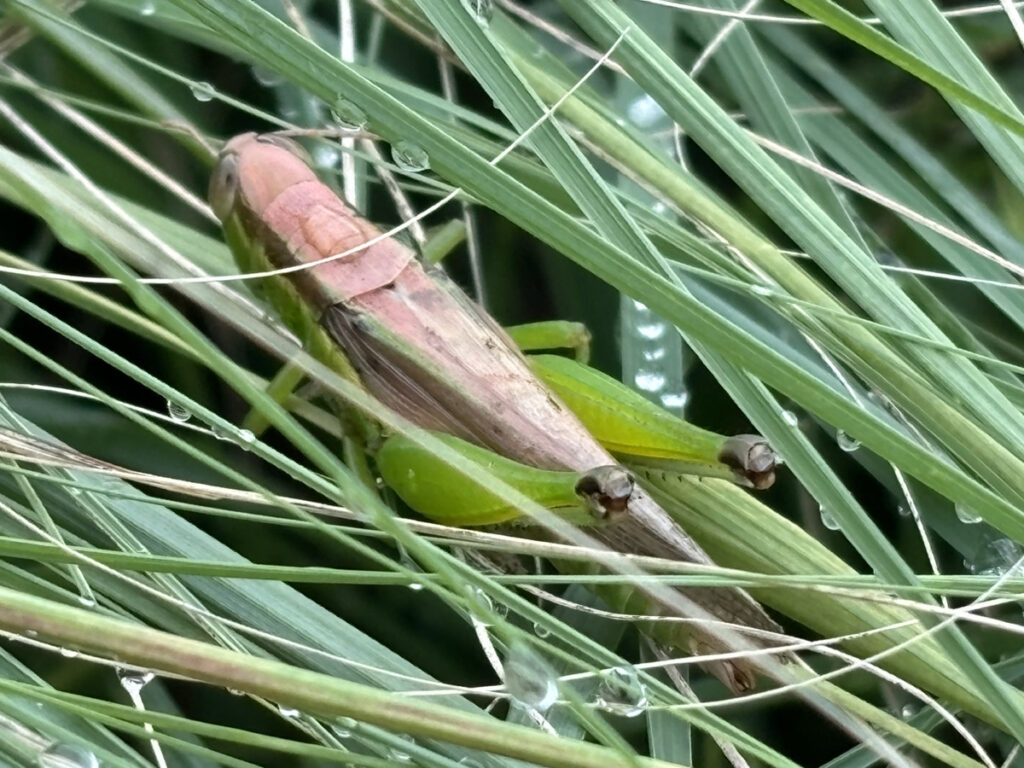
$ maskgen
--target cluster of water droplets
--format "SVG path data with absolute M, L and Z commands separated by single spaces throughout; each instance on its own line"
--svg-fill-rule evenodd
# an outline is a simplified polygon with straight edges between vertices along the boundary
M 624 297 L 620 310 L 620 320 L 623 338 L 623 374 L 647 398 L 678 415 L 682 414 L 689 396 L 683 381 L 683 348 L 681 340 L 668 323 L 660 318 L 641 302 Z
M 1001 577 L 1016 566 L 1015 578 L 1024 575 L 1024 569 L 1016 565 L 1024 555 L 1024 553 L 1020 546 L 1009 538 L 1000 538 L 991 541 L 972 559 L 964 559 L 964 565 L 972 574 Z

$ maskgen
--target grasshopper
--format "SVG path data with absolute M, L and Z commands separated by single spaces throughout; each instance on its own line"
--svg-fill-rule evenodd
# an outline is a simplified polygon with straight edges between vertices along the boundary
M 437 268 L 425 268 L 406 245 L 387 237 L 341 258 L 266 280 L 261 287 L 282 318 L 320 361 L 358 382 L 376 398 L 413 423 L 438 433 L 542 504 L 589 528 L 587 533 L 618 552 L 710 564 L 710 558 L 637 483 L 634 474 L 620 465 L 611 452 L 638 465 L 672 463 L 699 474 L 732 478 L 750 487 L 765 488 L 774 480 L 775 455 L 759 436 L 721 437 L 678 420 L 618 382 L 567 358 L 549 355 L 527 359 L 499 325 Z M 282 137 L 248 133 L 228 141 L 221 152 L 210 186 L 210 200 L 241 270 L 258 271 L 308 264 L 351 250 L 379 237 L 378 229 L 349 208 L 312 172 L 300 146 Z M 386 438 L 375 452 L 380 476 L 412 509 L 434 521 L 463 527 L 514 522 L 522 514 L 487 492 L 458 493 L 444 487 L 452 470 L 397 434 Z M 685 588 L 684 594 L 714 617 L 761 630 L 778 631 L 779 627 L 743 589 Z M 750 662 L 738 658 L 710 663 L 707 669 L 737 694 L 753 687 L 756 675 Z M 684 646 L 692 652 L 728 650 L 698 623 L 687 625 Z M 644 613 L 666 613 L 669 608 L 646 603 Z

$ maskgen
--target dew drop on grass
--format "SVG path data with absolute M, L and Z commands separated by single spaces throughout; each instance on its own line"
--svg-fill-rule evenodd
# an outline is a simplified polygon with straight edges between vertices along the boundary
M 189 421 L 192 415 L 190 411 L 182 406 L 168 399 L 167 404 L 167 410 L 169 418 L 176 423 L 185 423 Z
M 413 761 L 410 752 L 406 752 L 406 748 L 394 745 L 388 747 L 387 752 L 388 757 L 395 762 L 404 763 L 409 763 Z M 407 736 L 401 735 L 395 735 L 399 740 L 407 743 L 411 746 L 415 746 L 415 741 Z
M 156 3 L 152 0 L 145 0 L 140 4 L 139 11 L 140 15 L 146 17 L 154 15 L 156 12 Z
M 283 83 L 283 77 L 275 70 L 258 65 L 252 67 L 253 76 L 257 83 L 265 87 L 273 87 Z
M 525 643 L 513 642 L 504 661 L 505 685 L 510 697 L 523 706 L 543 714 L 554 704 L 559 694 L 554 673 L 545 661 Z
M 843 430 L 838 430 L 836 437 L 837 443 L 840 449 L 846 452 L 851 452 L 855 451 L 861 446 L 861 442 L 847 433 Z
M 428 170 L 430 166 L 429 156 L 426 151 L 414 143 L 406 140 L 401 140 L 392 145 L 391 151 L 393 160 L 400 169 L 411 172 L 420 172 Z
M 337 737 L 342 738 L 349 738 L 357 724 L 356 719 L 349 717 L 339 717 L 332 726 L 332 730 Z
M 788 410 L 784 410 L 781 414 L 782 420 L 788 425 L 792 427 L 798 426 L 799 420 L 797 416 L 794 412 Z
M 689 396 L 689 392 L 682 392 L 678 393 L 663 393 L 660 397 L 662 406 L 669 410 L 680 412 L 684 409 L 688 402 Z
M 334 122 L 341 130 L 355 132 L 364 128 L 368 120 L 366 113 L 356 104 L 348 99 L 340 97 L 332 104 L 331 113 Z
M 660 338 L 666 333 L 667 325 L 663 322 L 653 322 L 636 325 L 636 329 L 640 336 L 649 340 L 655 340 Z
M 629 103 L 626 109 L 627 117 L 637 126 L 644 129 L 650 129 L 665 117 L 666 113 L 660 105 L 648 94 L 644 94 Z
M 313 162 L 316 167 L 328 169 L 335 167 L 338 163 L 340 158 L 340 154 L 337 148 L 328 144 L 319 144 L 312 151 Z
M 210 102 L 214 97 L 214 89 L 212 85 L 205 81 L 199 81 L 194 83 L 190 86 L 190 90 L 194 98 L 200 102 Z
M 634 375 L 634 384 L 641 390 L 647 392 L 658 392 L 665 387 L 666 379 L 665 375 L 659 372 L 640 370 Z
M 972 509 L 959 503 L 955 503 L 955 513 L 959 521 L 966 524 L 975 524 L 981 522 L 983 518 Z
M 840 530 L 840 525 L 831 512 L 824 506 L 820 504 L 819 510 L 823 526 L 829 530 Z
M 57 742 L 51 745 L 38 755 L 38 765 L 44 768 L 99 768 L 100 763 L 96 755 L 87 749 L 77 745 Z
M 632 667 L 615 667 L 602 673 L 594 701 L 594 706 L 604 711 L 627 717 L 635 717 L 643 713 L 648 707 L 649 703 L 645 687 L 641 681 L 636 669 Z

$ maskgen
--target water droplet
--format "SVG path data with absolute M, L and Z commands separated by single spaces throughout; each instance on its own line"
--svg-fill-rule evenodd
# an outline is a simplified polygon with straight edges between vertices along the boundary
M 664 202 L 658 201 L 651 206 L 651 211 L 658 215 L 663 215 L 668 212 L 668 208 Z
M 660 396 L 662 406 L 669 410 L 680 411 L 686 407 L 689 399 L 689 392 L 682 392 L 680 393 L 665 393 Z
M 838 430 L 836 436 L 837 443 L 840 449 L 846 452 L 854 452 L 861 446 L 861 442 L 847 433 L 843 430 Z
M 332 168 L 338 165 L 340 154 L 337 148 L 329 144 L 325 144 L 321 143 L 314 147 L 312 154 L 314 165 L 320 168 Z
M 640 680 L 636 669 L 632 667 L 616 667 L 601 673 L 600 678 L 601 682 L 595 695 L 594 706 L 605 711 L 627 717 L 635 717 L 645 712 L 649 704 L 645 687 Z
M 354 718 L 348 717 L 341 717 L 337 719 L 332 727 L 332 730 L 336 736 L 343 739 L 348 738 L 352 735 L 353 730 L 356 726 L 357 722 Z
M 79 595 L 77 599 L 80 605 L 87 608 L 91 608 L 96 606 L 96 600 L 93 595 L 89 594 L 90 595 Z
M 238 442 L 244 447 L 252 444 L 255 440 L 255 435 L 251 430 L 242 428 L 238 432 Z
M 388 746 L 387 753 L 389 758 L 397 762 L 404 763 L 408 763 L 412 762 L 411 754 L 401 747 L 397 746 Z M 396 738 L 414 747 L 415 741 L 408 736 L 396 734 Z
M 38 637 L 38 631 L 34 629 L 26 629 L 24 632 L 24 636 L 28 638 L 34 638 Z
M 406 569 L 415 572 L 421 572 L 420 567 L 410 555 L 403 544 L 398 545 L 399 564 Z M 408 588 L 413 591 L 421 591 L 424 587 L 422 583 L 413 581 L 408 584 Z
M 897 509 L 898 515 L 902 517 L 910 517 L 913 511 L 908 507 L 904 505 L 900 504 Z
M 142 671 L 131 669 L 118 668 L 116 671 L 120 684 L 130 695 L 141 691 L 155 676 L 152 671 Z
M 489 23 L 493 17 L 494 9 L 492 0 L 463 0 L 464 4 L 478 22 L 485 25 Z
M 781 414 L 783 421 L 788 425 L 792 427 L 797 427 L 799 423 L 799 420 L 797 416 L 794 412 L 788 410 L 784 410 Z
M 214 97 L 215 91 L 212 85 L 205 81 L 199 81 L 190 84 L 190 90 L 194 98 L 200 102 L 210 102 Z
M 543 659 L 523 642 L 513 642 L 504 661 L 505 685 L 510 696 L 523 706 L 543 714 L 554 704 L 559 694 L 554 673 Z
M 45 768 L 99 768 L 100 764 L 99 760 L 92 752 L 85 748 L 77 745 L 64 743 L 53 743 L 38 755 L 38 764 Z
M 635 374 L 634 381 L 635 385 L 641 390 L 649 392 L 657 392 L 665 386 L 666 378 L 664 374 L 657 372 L 640 370 Z
M 917 707 L 912 704 L 905 704 L 901 709 L 900 714 L 903 720 L 907 720 L 911 719 L 917 712 Z
M 493 603 L 489 595 L 481 589 L 471 585 L 467 590 L 468 598 L 468 608 L 474 623 L 479 626 L 490 626 L 490 617 L 493 613 Z
M 627 117 L 640 128 L 646 129 L 654 126 L 667 115 L 659 104 L 648 94 L 644 94 L 627 105 L 626 111 Z
M 281 74 L 274 70 L 260 65 L 254 65 L 252 68 L 253 75 L 256 82 L 265 87 L 273 87 L 283 83 L 283 78 Z
M 192 415 L 190 411 L 182 406 L 168 399 L 167 404 L 167 410 L 169 418 L 176 423 L 184 423 L 189 421 Z
M 74 649 L 65 647 L 61 647 L 59 652 L 63 657 L 71 659 L 77 658 L 80 655 L 78 651 Z
M 392 145 L 391 151 L 393 160 L 400 169 L 411 172 L 420 172 L 425 171 L 430 168 L 429 156 L 421 147 L 407 140 L 401 140 Z
M 667 329 L 667 325 L 662 322 L 638 324 L 636 329 L 640 336 L 649 340 L 655 340 L 661 338 L 665 333 Z
M 666 354 L 666 349 L 661 346 L 655 348 L 643 351 L 642 356 L 646 362 L 655 362 L 663 359 Z
M 548 638 L 551 634 L 550 629 L 541 623 L 536 621 L 533 626 L 534 632 L 536 636 L 542 639 Z
M 828 509 L 822 505 L 819 505 L 819 510 L 823 526 L 829 530 L 840 530 L 840 526 L 838 522 Z
M 984 519 L 970 508 L 957 502 L 954 507 L 957 518 L 962 522 L 966 524 L 975 524 L 980 522 Z
M 758 284 L 754 284 L 751 289 L 754 294 L 759 296 L 766 297 L 774 294 L 774 287 Z
M 151 0 L 144 0 L 141 4 L 139 8 L 140 15 L 145 17 L 154 15 L 156 12 L 156 3 Z
M 300 713 L 298 709 L 293 708 L 278 704 L 278 711 L 281 716 L 287 719 L 294 719 L 299 717 Z
M 366 126 L 368 119 L 366 113 L 356 104 L 348 99 L 339 97 L 334 103 L 331 110 L 333 121 L 341 130 L 355 132 L 362 130 Z

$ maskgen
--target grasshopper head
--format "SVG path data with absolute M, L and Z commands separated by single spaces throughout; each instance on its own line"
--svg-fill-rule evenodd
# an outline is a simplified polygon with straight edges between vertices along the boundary
M 223 222 L 243 208 L 257 217 L 286 189 L 297 183 L 316 180 L 315 174 L 309 168 L 310 158 L 300 145 L 282 136 L 247 133 L 233 138 L 226 143 L 219 154 L 216 168 L 211 177 L 208 199 L 217 217 Z

